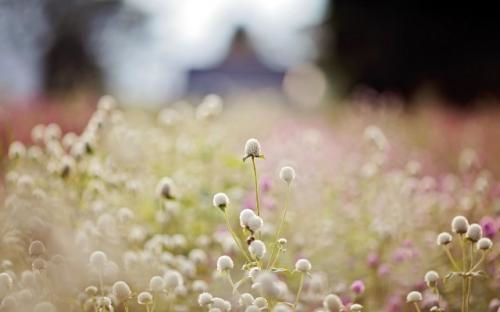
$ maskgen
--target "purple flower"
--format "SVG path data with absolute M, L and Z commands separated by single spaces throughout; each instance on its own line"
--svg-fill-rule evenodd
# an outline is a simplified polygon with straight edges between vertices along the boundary
M 386 305 L 385 306 L 384 311 L 389 312 L 397 312 L 401 311 L 403 302 L 402 301 L 401 297 L 397 295 L 392 295 L 387 301 Z
M 260 179 L 260 190 L 264 193 L 265 193 L 269 192 L 272 186 L 272 180 L 270 177 L 266 176 L 265 176 Z
M 486 237 L 490 238 L 490 239 L 494 237 L 498 229 L 495 221 L 492 217 L 486 216 L 481 219 L 480 224 L 483 230 L 483 235 Z
M 371 268 L 377 268 L 380 263 L 380 259 L 377 253 L 373 252 L 368 255 L 367 260 L 368 266 Z
M 356 295 L 360 295 L 364 293 L 365 289 L 365 285 L 363 281 L 361 280 L 355 280 L 351 285 L 351 289 Z

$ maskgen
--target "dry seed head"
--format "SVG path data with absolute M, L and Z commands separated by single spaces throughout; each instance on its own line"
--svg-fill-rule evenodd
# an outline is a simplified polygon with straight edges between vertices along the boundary
M 481 238 L 477 243 L 477 249 L 485 251 L 491 249 L 493 244 L 491 240 L 488 238 Z
M 225 193 L 219 192 L 221 193 L 216 193 L 213 197 L 213 203 L 214 207 L 221 209 L 223 212 L 228 205 L 229 205 L 230 201 L 228 197 Z
M 466 234 L 466 238 L 472 242 L 476 242 L 480 240 L 481 239 L 483 234 L 482 232 L 482 228 L 479 224 L 475 224 L 475 223 L 470 225 Z
M 217 270 L 220 272 L 224 272 L 233 269 L 234 265 L 233 260 L 228 256 L 226 255 L 222 255 L 224 256 L 220 256 L 217 261 Z
M 463 234 L 467 233 L 469 227 L 469 223 L 467 219 L 463 216 L 457 216 L 453 218 L 451 226 L 452 226 L 452 232 L 459 234 Z
M 422 294 L 420 292 L 416 291 L 411 291 L 413 292 L 408 293 L 407 298 L 407 302 L 410 303 L 422 301 Z
M 438 245 L 442 245 L 445 246 L 452 242 L 452 235 L 447 232 L 442 232 L 437 236 L 437 240 L 436 241 Z
M 339 312 L 343 311 L 343 304 L 341 300 L 337 295 L 333 294 L 329 294 L 324 298 L 323 303 L 323 307 L 329 312 Z
M 150 293 L 146 291 L 139 293 L 137 300 L 138 304 L 143 305 L 147 305 L 152 304 L 153 300 L 151 293 Z

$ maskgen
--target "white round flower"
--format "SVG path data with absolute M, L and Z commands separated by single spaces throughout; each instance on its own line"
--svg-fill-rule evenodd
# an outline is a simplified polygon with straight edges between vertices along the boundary
M 483 234 L 482 229 L 482 227 L 478 224 L 471 224 L 468 229 L 466 234 L 466 238 L 471 241 L 474 242 L 480 241 L 478 240 L 481 239 Z
M 279 302 L 272 310 L 272 312 L 292 312 L 293 310 L 287 305 L 280 303 Z
M 337 295 L 333 294 L 329 294 L 324 298 L 323 303 L 323 307 L 329 312 L 339 312 L 343 310 L 343 304 L 341 300 Z
M 255 240 L 249 245 L 248 249 L 251 254 L 252 255 L 257 259 L 261 259 L 265 256 L 266 252 L 266 247 L 264 243 L 260 240 Z
M 173 180 L 168 177 L 163 177 L 158 183 L 156 188 L 156 192 L 159 197 L 167 199 L 174 199 L 174 185 Z
M 493 244 L 491 240 L 488 238 L 481 238 L 477 243 L 477 249 L 482 250 L 487 250 L 491 249 Z
M 408 292 L 407 298 L 407 302 L 409 303 L 422 301 L 423 298 L 421 293 L 417 291 L 413 291 L 409 293 Z
M 460 234 L 464 234 L 468 231 L 469 225 L 469 223 L 467 219 L 463 216 L 457 216 L 453 218 L 452 223 L 452 231 L 455 233 Z
M 213 296 L 209 293 L 207 292 L 203 292 L 205 293 L 201 293 L 198 297 L 198 304 L 203 307 L 208 305 L 213 302 L 212 301 Z
M 165 286 L 168 290 L 172 290 L 179 286 L 183 284 L 183 278 L 181 274 L 177 271 L 173 270 L 169 270 L 164 274 Z
M 213 297 L 211 306 L 212 308 L 216 308 L 222 311 L 226 311 L 227 312 L 231 310 L 231 303 L 221 298 L 215 297 Z
M 245 209 L 240 212 L 240 226 L 244 228 L 248 226 L 249 221 L 256 215 L 254 211 L 250 209 Z
M 23 143 L 22 143 L 19 141 L 15 141 L 10 144 L 8 152 L 8 157 L 11 159 L 16 159 L 24 157 L 26 153 L 26 148 Z
M 251 268 L 248 272 L 248 276 L 253 280 L 251 281 L 255 281 L 257 277 L 261 271 L 258 267 L 255 267 Z
M 104 252 L 100 251 L 94 251 L 91 255 L 89 259 L 90 265 L 99 270 L 103 270 L 108 260 L 106 255 Z
M 149 286 L 150 290 L 154 292 L 160 292 L 164 290 L 166 286 L 165 280 L 160 276 L 154 276 L 150 279 Z
M 139 293 L 137 300 L 138 304 L 143 305 L 147 305 L 152 304 L 153 300 L 153 298 L 152 294 L 146 291 Z
M 363 310 L 363 306 L 359 304 L 352 304 L 350 308 L 350 311 L 355 312 L 359 312 Z
M 249 293 L 243 293 L 242 295 L 241 293 L 239 300 L 239 304 L 244 307 L 246 307 L 252 305 L 254 302 L 254 297 Z
M 439 279 L 439 274 L 435 271 L 429 271 L 425 274 L 424 279 L 425 281 L 429 288 L 430 287 L 434 287 L 438 281 Z
M 295 264 L 295 270 L 301 272 L 305 273 L 310 271 L 312 267 L 312 266 L 309 260 L 305 259 L 299 259 Z
M 448 245 L 452 240 L 452 235 L 447 232 L 442 232 L 437 236 L 437 240 L 436 241 L 438 245 Z
M 256 158 L 261 156 L 261 148 L 260 144 L 258 140 L 254 138 L 250 138 L 252 139 L 248 139 L 245 145 L 245 151 L 244 149 L 245 154 L 245 158 L 252 157 Z
M 112 288 L 112 292 L 113 294 L 119 302 L 122 302 L 128 300 L 131 296 L 132 293 L 130 288 L 126 282 L 122 281 L 118 281 L 113 284 Z
M 31 257 L 38 257 L 44 254 L 45 252 L 45 246 L 41 241 L 37 240 L 31 242 L 28 252 Z
M 246 225 L 246 227 L 255 233 L 263 227 L 263 219 L 260 217 L 256 215 L 255 215 L 249 219 Z
M 268 304 L 268 302 L 266 298 L 262 297 L 256 297 L 253 304 L 255 305 L 261 309 L 263 309 L 267 308 Z
M 233 261 L 229 256 L 225 255 L 221 256 L 220 256 L 217 261 L 217 269 L 220 273 L 221 272 L 227 271 L 233 269 L 234 265 Z
M 228 197 L 225 193 L 219 192 L 221 193 L 216 193 L 213 197 L 213 203 L 214 207 L 218 208 L 222 210 L 226 210 L 224 209 L 229 205 L 230 201 Z
M 250 305 L 246 307 L 245 312 L 259 312 L 261 311 L 259 307 L 255 305 Z
M 292 167 L 286 166 L 284 167 L 282 167 L 279 174 L 281 180 L 282 180 L 288 184 L 289 184 L 295 179 L 296 173 L 295 175 L 295 171 Z

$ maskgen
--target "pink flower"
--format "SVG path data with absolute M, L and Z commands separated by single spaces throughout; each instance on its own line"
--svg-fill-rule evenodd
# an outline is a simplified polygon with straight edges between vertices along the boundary
M 365 285 L 363 281 L 361 280 L 355 280 L 351 285 L 351 289 L 356 295 L 360 295 L 364 293 L 365 289 Z
M 493 238 L 498 230 L 498 229 L 497 225 L 495 221 L 492 217 L 486 216 L 481 219 L 480 224 L 483 230 L 484 237 Z

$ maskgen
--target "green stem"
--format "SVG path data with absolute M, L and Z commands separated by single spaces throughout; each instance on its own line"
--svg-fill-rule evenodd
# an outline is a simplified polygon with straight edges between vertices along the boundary
M 445 246 L 444 248 L 445 252 L 447 255 L 454 268 L 455 271 L 460 271 L 459 267 L 455 260 L 454 259 L 450 251 L 448 246 Z
M 256 201 L 257 215 L 260 216 L 260 205 L 259 196 L 258 183 L 258 179 L 256 167 L 255 158 L 253 155 L 251 158 L 252 159 L 252 163 L 254 179 L 255 189 L 256 197 Z
M 472 272 L 477 269 L 478 266 L 484 261 L 486 254 L 487 253 L 483 252 L 480 259 L 470 270 L 470 272 Z
M 462 272 L 465 273 L 467 272 L 466 250 L 464 239 L 463 235 L 460 235 L 460 242 L 462 253 Z M 463 312 L 467 312 L 466 307 L 466 277 L 462 275 L 462 304 L 461 311 Z
M 413 303 L 417 312 L 421 312 L 421 311 L 417 303 L 418 302 L 415 302 Z
M 293 306 L 295 310 L 297 306 L 299 301 L 303 286 L 304 278 L 304 273 L 301 273 L 300 281 L 299 282 L 299 286 L 296 297 L 294 305 Z
M 249 262 L 250 260 L 250 259 L 247 254 L 244 248 L 243 248 L 240 240 L 234 232 L 230 224 L 228 216 L 226 210 L 224 210 L 223 215 L 224 213 L 224 218 L 226 222 L 226 224 L 233 238 L 233 239 L 245 257 Z
M 98 272 L 99 277 L 100 289 L 101 296 L 104 296 L 104 287 L 102 274 L 102 270 L 99 269 L 99 274 Z

